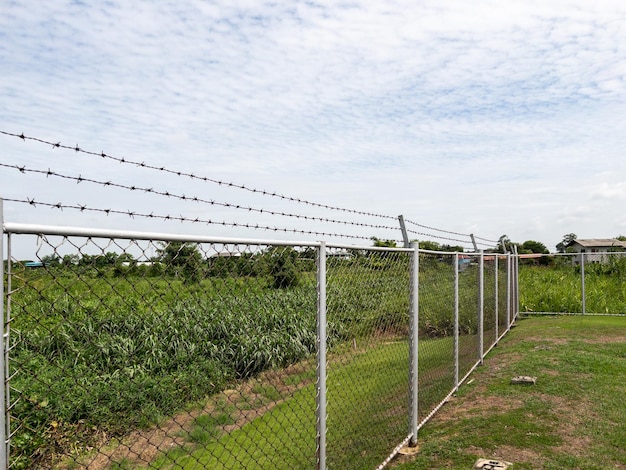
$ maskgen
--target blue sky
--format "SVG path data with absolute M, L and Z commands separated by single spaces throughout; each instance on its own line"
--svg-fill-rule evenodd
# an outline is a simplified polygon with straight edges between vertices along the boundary
M 626 233 L 626 3 L 619 1 L 349 1 L 233 1 L 85 2 L 0 0 L 0 129 L 192 173 L 333 206 L 406 218 L 431 227 L 494 239 L 505 233 L 514 241 L 540 240 L 553 250 L 565 233 L 576 232 L 580 238 L 610 237 Z M 138 168 L 0 134 L 1 163 L 145 187 L 294 214 L 394 226 L 395 221 L 330 210 Z M 0 167 L 2 198 L 82 205 L 327 232 L 400 239 L 399 231 L 271 216 L 64 180 Z M 5 221 L 264 238 L 284 237 L 271 232 L 216 225 L 185 224 L 4 203 Z M 283 236 L 299 239 L 321 238 L 297 234 Z

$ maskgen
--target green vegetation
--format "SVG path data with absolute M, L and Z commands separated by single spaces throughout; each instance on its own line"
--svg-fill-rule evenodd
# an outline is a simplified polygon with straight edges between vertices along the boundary
M 574 265 L 571 258 L 556 257 L 546 266 L 521 263 L 519 275 L 520 307 L 521 312 L 537 312 L 578 313 L 582 312 L 581 269 L 579 265 Z M 586 312 L 603 314 L 610 313 L 615 314 L 626 313 L 626 257 L 614 256 L 603 262 L 585 264 L 585 272 Z
M 525 319 L 507 336 L 474 374 L 471 383 L 462 387 L 456 397 L 448 404 L 419 432 L 419 453 L 413 458 L 398 458 L 391 468 L 410 470 L 439 468 L 454 469 L 470 469 L 478 458 L 505 460 L 514 463 L 511 469 L 549 469 L 580 468 L 589 469 L 620 468 L 626 465 L 626 425 L 623 418 L 626 412 L 626 403 L 623 399 L 626 388 L 626 320 L 618 317 L 549 317 Z M 510 378 L 518 375 L 537 376 L 537 383 L 533 386 L 510 385 Z
M 121 439 L 133 430 L 147 429 L 190 407 L 202 408 L 222 391 L 263 376 L 266 371 L 281 370 L 306 361 L 316 350 L 316 321 L 315 250 L 275 247 L 252 253 L 207 257 L 196 244 L 163 244 L 149 263 L 141 263 L 126 253 L 46 258 L 46 269 L 28 270 L 13 264 L 11 281 L 12 345 L 11 359 L 13 418 L 21 426 L 12 440 L 13 468 L 45 467 L 68 457 L 77 458 L 102 435 Z M 377 417 L 381 433 L 404 434 L 407 414 L 400 408 L 391 414 L 365 398 L 374 391 L 389 403 L 398 395 L 406 400 L 406 351 L 400 354 L 408 334 L 410 257 L 407 253 L 355 250 L 335 253 L 327 259 L 328 344 L 339 365 L 329 371 L 330 390 L 358 376 L 364 379 L 364 388 L 351 390 L 358 399 L 338 398 L 334 406 L 342 407 L 349 402 L 359 406 L 337 413 L 358 427 L 364 418 Z M 449 366 L 453 329 L 454 257 L 429 254 L 420 256 L 420 336 L 433 339 L 424 343 L 423 357 L 430 357 L 432 372 L 421 396 L 426 410 L 452 387 Z M 187 440 L 203 460 L 214 441 L 244 435 L 247 425 L 229 409 L 220 409 L 219 413 L 195 419 Z M 462 369 L 476 358 L 477 306 L 478 266 L 473 261 L 461 268 L 459 286 L 461 346 L 469 352 Z M 539 305 L 549 288 L 569 285 L 563 280 L 576 279 L 574 266 L 546 267 L 527 265 L 519 272 L 523 308 Z M 283 401 L 286 395 L 260 381 L 252 391 L 255 399 L 245 405 L 253 409 L 272 405 L 272 412 L 250 421 L 264 433 L 291 433 L 279 430 L 289 407 Z M 503 264 L 496 273 L 492 259 L 485 262 L 485 344 L 490 344 L 495 323 L 495 275 L 500 285 L 500 320 L 505 309 Z M 302 409 L 312 410 L 311 369 L 286 377 L 298 385 L 290 401 L 303 399 Z M 607 283 L 603 291 L 611 292 L 615 277 L 623 279 L 620 263 L 614 266 L 590 267 L 589 274 Z M 363 444 L 362 432 L 335 435 L 344 455 Z M 386 382 L 367 374 L 374 366 L 390 372 Z M 293 419 L 306 427 L 302 439 L 315 430 L 302 416 Z M 377 446 L 386 442 L 367 442 L 373 462 L 378 456 Z M 376 351 L 390 353 L 390 357 L 373 358 Z M 623 281 L 620 293 L 618 303 L 625 298 Z M 228 434 L 223 429 L 238 423 Z M 619 303 L 601 307 L 612 310 Z M 301 429 L 290 421 L 289 428 Z

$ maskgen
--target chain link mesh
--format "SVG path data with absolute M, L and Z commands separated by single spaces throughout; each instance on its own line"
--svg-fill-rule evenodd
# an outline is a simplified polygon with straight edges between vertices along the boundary
M 34 264 L 11 259 L 10 304 L 12 341 L 9 368 L 11 376 L 11 468 L 157 468 L 255 468 L 311 468 L 315 466 L 315 382 L 316 316 L 315 250 L 304 247 L 205 244 L 114 239 L 41 237 Z
M 333 249 L 329 250 L 327 264 L 329 337 L 333 339 L 328 360 L 328 468 L 341 469 L 375 468 L 407 434 L 409 375 L 409 332 L 410 252 Z
M 411 305 L 414 251 L 399 249 L 324 247 L 325 279 L 319 279 L 320 246 L 262 242 L 197 242 L 76 236 L 9 234 L 5 282 L 9 397 L 10 469 L 197 468 L 228 469 L 249 468 L 315 468 L 320 464 L 319 405 L 321 389 L 325 392 L 324 460 L 328 469 L 376 468 L 413 435 L 413 389 L 418 385 L 418 420 L 426 420 L 509 327 L 511 319 L 510 260 L 478 255 L 419 251 L 418 305 Z M 411 331 L 412 307 L 419 307 L 417 384 L 412 382 Z M 320 385 L 318 316 L 326 315 L 325 385 Z M 36 246 L 33 260 L 21 260 L 10 252 L 12 245 Z M 326 311 L 319 310 L 320 280 L 325 283 Z

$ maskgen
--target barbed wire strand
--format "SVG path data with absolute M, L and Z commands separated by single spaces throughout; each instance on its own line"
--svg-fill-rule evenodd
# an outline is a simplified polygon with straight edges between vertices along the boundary
M 24 141 L 29 140 L 52 146 L 52 148 L 61 148 L 74 151 L 78 153 L 105 158 L 121 163 L 130 164 L 142 168 L 160 171 L 178 176 L 182 176 L 199 180 L 263 195 L 274 197 L 289 201 L 321 208 L 355 214 L 394 220 L 397 217 L 387 215 L 350 209 L 318 203 L 299 198 L 283 195 L 276 192 L 271 192 L 249 187 L 244 185 L 231 182 L 227 182 L 205 176 L 198 176 L 192 173 L 179 170 L 173 170 L 162 166 L 160 167 L 122 157 L 117 157 L 107 154 L 103 151 L 99 152 L 95 152 L 83 149 L 76 145 L 75 146 L 63 145 L 60 141 L 54 142 L 37 137 L 27 136 L 23 133 L 17 134 L 2 130 L 0 130 L 0 134 L 15 137 Z M 470 235 L 446 230 L 424 225 L 411 221 L 407 222 L 425 229 L 459 236 L 470 237 Z M 485 241 L 492 241 L 487 239 L 481 239 Z
M 329 237 L 348 238 L 358 240 L 371 240 L 373 237 L 327 232 L 279 227 L 273 227 L 265 225 L 250 223 L 242 223 L 222 221 L 208 219 L 183 217 L 183 215 L 177 216 L 166 214 L 145 213 L 137 211 L 106 208 L 107 209 L 91 207 L 83 204 L 68 204 L 60 202 L 54 203 L 40 201 L 28 197 L 25 199 L 3 198 L 4 201 L 24 204 L 27 204 L 33 207 L 42 206 L 60 210 L 67 209 L 76 210 L 82 212 L 91 212 L 102 213 L 108 215 L 114 214 L 128 216 L 132 218 L 136 217 L 155 220 L 173 221 L 218 225 L 277 232 L 320 236 Z M 443 239 L 467 244 L 467 240 L 462 240 L 442 237 L 435 234 L 411 231 L 407 233 L 435 238 Z M 397 240 L 390 240 L 400 244 L 402 243 Z
M 102 181 L 80 175 L 78 177 L 59 173 L 50 169 L 44 170 L 28 168 L 23 165 L 13 165 L 0 162 L 0 167 L 16 169 L 21 173 L 32 173 L 45 175 L 47 177 L 51 176 L 74 181 L 78 183 L 85 182 L 100 185 L 104 187 L 110 187 L 123 189 L 131 191 L 145 192 L 151 194 L 177 199 L 182 201 L 186 201 L 237 209 L 252 212 L 263 213 L 271 215 L 289 217 L 314 221 L 381 229 L 397 230 L 397 227 L 369 224 L 360 222 L 348 221 L 298 214 L 289 213 L 231 203 L 205 199 L 195 196 L 189 196 L 173 193 L 168 191 L 134 185 L 128 185 L 111 181 Z
M 395 219 L 395 217 L 387 215 L 338 207 L 314 202 L 299 198 L 284 195 L 274 192 L 253 188 L 240 184 L 222 181 L 217 179 L 205 176 L 198 176 L 194 174 L 180 170 L 173 170 L 163 166 L 157 166 L 123 157 L 116 157 L 105 153 L 104 151 L 98 152 L 89 151 L 81 148 L 78 145 L 74 146 L 64 145 L 59 142 L 54 142 L 35 137 L 27 136 L 22 133 L 18 134 L 0 130 L 0 134 L 19 138 L 25 141 L 28 140 L 37 142 L 52 146 L 52 148 L 61 148 L 92 156 L 97 156 L 115 161 L 119 163 L 129 164 L 142 168 L 154 170 L 178 176 L 188 177 L 194 179 L 219 185 L 244 190 L 250 192 L 317 207 L 332 210 L 387 219 Z
M 228 182 L 179 170 L 173 170 L 162 166 L 160 167 L 122 157 L 117 157 L 101 152 L 95 152 L 83 149 L 77 145 L 71 146 L 36 137 L 0 130 L 0 134 L 15 137 L 24 141 L 28 140 L 48 145 L 53 148 L 60 148 L 74 151 L 78 153 L 105 158 L 121 163 L 133 165 L 138 167 L 160 171 L 178 176 L 182 176 L 219 185 L 247 191 L 307 205 L 333 210 L 356 214 L 395 220 L 396 217 L 387 215 L 350 209 L 318 203 L 299 198 L 283 195 L 276 192 L 271 192 L 250 187 L 232 182 Z M 263 209 L 257 209 L 234 204 L 203 200 L 183 195 L 172 195 L 166 192 L 158 192 L 150 188 L 139 188 L 123 185 L 115 185 L 131 190 L 135 189 L 178 198 L 182 200 L 193 200 L 226 207 L 237 208 L 251 211 L 264 212 L 274 215 L 299 218 L 310 220 L 359 226 L 380 229 L 397 229 L 394 227 L 337 220 L 333 219 L 280 212 Z M 408 223 L 424 229 L 470 238 L 469 234 L 460 233 L 421 224 L 407 219 Z M 101 182 L 81 177 L 70 177 L 49 171 L 45 174 L 73 179 L 78 182 L 85 181 L 108 185 L 114 185 L 109 182 Z M 467 240 L 462 240 L 421 232 L 410 232 L 415 234 L 459 242 L 467 243 Z M 498 243 L 496 241 L 476 236 L 474 237 L 487 242 Z M 21 171 L 20 166 L 14 165 L 13 167 Z M 477 243 L 486 246 L 484 243 Z
M 277 232 L 294 233 L 312 235 L 370 240 L 370 237 L 344 234 L 295 229 L 268 226 L 259 224 L 230 222 L 213 220 L 212 219 L 190 218 L 182 216 L 167 215 L 150 213 L 150 214 L 130 210 L 108 209 L 90 207 L 82 204 L 65 204 L 61 202 L 53 203 L 38 201 L 33 198 L 26 198 L 25 200 L 21 199 L 3 198 L 4 201 L 18 203 L 28 204 L 34 207 L 43 206 L 61 210 L 66 209 L 77 210 L 81 212 L 94 212 L 103 213 L 107 215 L 115 214 L 128 216 L 132 218 L 136 217 L 161 220 L 208 224 L 264 230 Z

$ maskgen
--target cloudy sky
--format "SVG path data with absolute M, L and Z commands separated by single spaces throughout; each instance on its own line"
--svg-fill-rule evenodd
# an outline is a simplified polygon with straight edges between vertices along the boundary
M 321 239 L 325 236 L 304 233 L 286 234 L 242 227 L 247 224 L 356 236 L 401 239 L 396 215 L 438 231 L 410 224 L 414 238 L 448 242 L 439 236 L 464 239 L 469 232 L 493 241 L 505 233 L 514 241 L 539 240 L 552 250 L 566 233 L 575 232 L 581 239 L 626 235 L 626 3 L 620 0 L 462 1 L 297 1 L 265 2 L 260 0 L 174 1 L 120 1 L 0 0 L 0 131 L 27 136 L 168 169 L 314 202 L 307 204 L 146 168 L 0 133 L 0 196 L 4 198 L 229 222 L 233 225 L 185 223 L 9 202 L 4 203 L 4 221 L 260 238 Z M 14 166 L 97 181 L 89 182 L 29 171 L 19 172 Z M 226 203 L 218 205 L 163 196 L 158 192 Z M 128 190 L 124 187 L 152 188 L 154 192 Z M 339 238 L 344 243 L 361 243 L 357 238 Z M 272 211 L 310 218 L 272 215 Z M 340 211 L 319 205 L 350 209 L 356 212 Z M 104 186 L 96 182 L 114 182 L 120 186 Z

